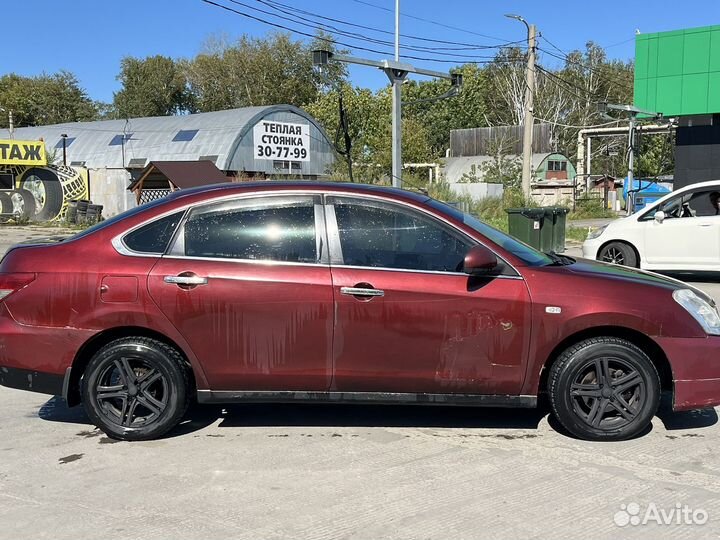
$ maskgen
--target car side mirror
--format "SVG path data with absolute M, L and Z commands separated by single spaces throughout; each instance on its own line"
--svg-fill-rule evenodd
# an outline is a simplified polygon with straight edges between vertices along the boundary
M 498 266 L 498 261 L 496 255 L 490 250 L 484 246 L 480 245 L 476 245 L 469 250 L 464 259 L 463 272 L 470 275 L 483 275 L 494 269 Z
M 666 216 L 664 211 L 659 210 L 655 212 L 654 217 L 655 221 L 659 223 L 663 222 Z

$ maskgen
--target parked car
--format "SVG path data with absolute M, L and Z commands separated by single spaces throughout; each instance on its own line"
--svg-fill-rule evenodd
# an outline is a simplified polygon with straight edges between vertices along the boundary
M 687 186 L 663 197 L 650 206 L 624 218 L 613 221 L 607 225 L 592 232 L 583 245 L 583 257 L 605 262 L 651 270 L 676 271 L 720 271 L 720 208 L 718 204 L 720 197 L 720 181 L 710 181 Z
M 645 431 L 656 411 L 662 391 L 671 392 L 676 411 L 720 405 L 720 317 L 712 299 L 683 283 L 641 271 L 538 252 L 473 217 L 427 196 L 395 189 L 350 184 L 265 182 L 232 184 L 179 192 L 102 222 L 60 243 L 12 247 L 0 264 L 0 383 L 6 386 L 63 396 L 71 406 L 82 402 L 91 420 L 112 438 L 132 440 L 158 438 L 179 423 L 194 395 L 200 403 L 311 401 L 521 407 L 536 407 L 540 394 L 547 394 L 555 417 L 574 436 L 598 440 L 626 439 Z

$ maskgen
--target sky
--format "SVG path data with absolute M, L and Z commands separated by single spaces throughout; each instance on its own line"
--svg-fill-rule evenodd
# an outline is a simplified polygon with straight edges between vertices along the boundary
M 102 0 L 37 0 L 22 2 L 3 0 L 3 45 L 0 49 L 0 74 L 15 72 L 22 75 L 35 75 L 64 69 L 74 73 L 91 98 L 109 103 L 120 86 L 116 79 L 121 58 L 128 56 L 144 57 L 159 54 L 174 57 L 191 57 L 198 53 L 209 36 L 221 34 L 233 38 L 241 35 L 262 36 L 277 29 L 197 0 L 125 0 L 121 2 Z M 543 37 L 563 51 L 582 48 L 589 39 L 605 47 L 610 57 L 626 60 L 634 58 L 634 37 L 636 29 L 643 33 L 720 24 L 720 0 L 688 0 L 681 2 L 666 0 L 605 0 L 601 2 L 581 2 L 577 0 L 443 0 L 400 0 L 402 34 L 474 45 L 492 45 L 526 39 L 526 30 L 522 23 L 503 17 L 507 13 L 516 13 L 535 24 Z M 274 0 L 298 9 L 391 32 L 394 28 L 394 0 Z M 385 76 L 378 69 L 356 66 L 350 72 L 352 84 L 376 89 L 387 84 Z M 272 9 L 256 0 L 234 0 L 246 6 L 227 0 L 214 0 L 240 11 L 300 29 L 300 24 L 275 19 L 246 7 L 251 6 L 268 11 Z M 347 38 L 348 43 L 389 52 L 385 55 L 356 49 L 352 54 L 375 59 L 392 58 L 392 48 Z M 446 71 L 451 65 L 422 60 L 407 60 L 417 67 Z M 555 68 L 561 61 L 540 51 L 540 63 Z M 372 34 L 365 30 L 346 28 L 362 34 L 392 41 L 392 35 Z M 435 43 L 404 39 L 404 43 L 426 46 Z M 426 57 L 437 54 L 406 51 L 407 55 Z M 557 54 L 557 50 L 541 40 L 540 45 Z M 488 51 L 468 51 L 472 55 L 487 55 Z

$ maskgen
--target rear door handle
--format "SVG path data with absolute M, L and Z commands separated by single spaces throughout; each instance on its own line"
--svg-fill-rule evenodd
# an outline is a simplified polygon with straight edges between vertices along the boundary
M 181 285 L 192 286 L 205 285 L 208 281 L 207 277 L 203 277 L 195 275 L 179 275 L 177 276 L 164 276 L 163 280 L 165 283 Z
M 381 297 L 385 294 L 383 290 L 376 289 L 372 288 L 354 287 L 341 287 L 340 292 L 345 295 L 367 297 Z

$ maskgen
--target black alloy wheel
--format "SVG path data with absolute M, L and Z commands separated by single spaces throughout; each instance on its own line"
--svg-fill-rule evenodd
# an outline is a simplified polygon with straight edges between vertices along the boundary
M 113 341 L 99 350 L 89 362 L 82 379 L 82 393 L 83 403 L 90 419 L 110 437 L 125 440 L 145 440 L 160 437 L 179 423 L 189 405 L 190 387 L 189 368 L 178 351 L 169 345 L 157 340 L 141 337 L 130 337 Z
M 627 244 L 619 242 L 612 242 L 601 249 L 598 255 L 598 259 L 603 262 L 632 267 L 637 267 L 637 256 L 633 248 Z
M 636 436 L 648 427 L 659 406 L 661 388 L 658 372 L 651 360 L 638 346 L 624 339 L 613 337 L 598 337 L 584 340 L 564 351 L 550 369 L 548 387 L 553 413 L 565 429 L 578 438 L 592 440 L 624 440 Z

